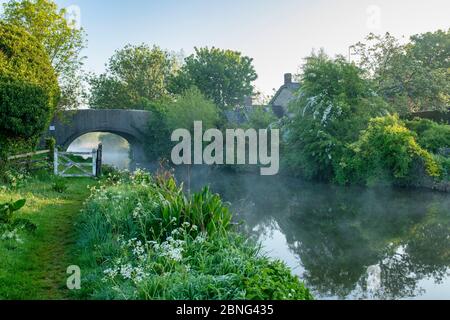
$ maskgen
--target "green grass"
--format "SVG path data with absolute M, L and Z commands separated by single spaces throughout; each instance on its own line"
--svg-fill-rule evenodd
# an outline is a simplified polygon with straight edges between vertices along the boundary
M 53 187 L 54 179 L 45 174 L 19 181 L 17 189 L 8 189 L 0 186 L 0 204 L 26 198 L 26 206 L 14 214 L 19 218 L 29 219 L 38 226 L 35 233 L 18 232 L 23 243 L 14 240 L 0 240 L 0 299 L 15 300 L 115 299 L 216 300 L 312 299 L 310 293 L 282 262 L 269 259 L 260 254 L 258 245 L 237 232 L 230 223 L 231 213 L 219 197 L 206 189 L 187 198 L 173 179 L 163 179 L 140 172 L 131 176 L 127 174 L 103 180 L 101 184 L 88 178 L 65 179 L 68 189 L 63 193 L 56 192 Z M 66 288 L 67 267 L 78 264 L 82 271 L 82 291 L 72 292 Z M 97 187 L 89 190 L 88 185 Z
M 41 180 L 34 178 L 24 183 L 22 188 L 15 190 L 0 190 L 0 203 L 23 198 L 27 199 L 26 206 L 15 215 L 29 219 L 37 225 L 38 229 L 34 234 L 20 233 L 23 244 L 0 241 L 0 299 L 29 299 L 33 300 L 50 299 L 68 299 L 69 293 L 65 285 L 67 277 L 66 273 L 67 267 L 74 264 L 72 253 L 75 240 L 75 230 L 74 223 L 86 197 L 90 194 L 87 186 L 96 184 L 93 180 L 87 178 L 67 179 L 68 190 L 63 194 L 53 191 L 51 180 L 43 178 Z
M 106 182 L 96 189 L 88 200 L 80 217 L 78 249 L 79 265 L 82 271 L 82 290 L 76 293 L 79 299 L 184 300 L 301 300 L 313 298 L 297 277 L 293 275 L 284 263 L 269 259 L 260 253 L 260 245 L 239 232 L 230 222 L 232 217 L 227 206 L 218 196 L 206 189 L 187 197 L 173 179 L 160 179 L 138 172 L 128 178 Z

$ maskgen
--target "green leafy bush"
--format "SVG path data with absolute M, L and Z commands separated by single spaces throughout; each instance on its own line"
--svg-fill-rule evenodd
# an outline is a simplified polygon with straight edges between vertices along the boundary
M 5 224 L 10 224 L 12 221 L 13 213 L 19 210 L 26 204 L 26 199 L 22 199 L 15 202 L 0 204 L 0 223 Z
M 399 120 L 398 116 L 385 116 L 391 108 L 374 91 L 373 84 L 363 76 L 363 71 L 352 64 L 348 64 L 342 57 L 332 60 L 321 53 L 308 58 L 303 70 L 301 89 L 296 100 L 290 106 L 293 117 L 285 126 L 284 160 L 291 172 L 307 178 L 338 182 L 342 184 L 354 183 L 359 184 L 397 183 L 404 185 L 413 185 L 426 175 L 437 178 L 441 175 L 440 166 L 435 160 L 430 152 L 437 152 L 449 144 L 450 135 L 449 126 L 438 124 L 428 120 L 416 120 L 405 123 Z
M 414 133 L 407 129 L 402 121 L 399 120 L 398 115 L 390 115 L 383 117 L 375 118 L 371 120 L 367 129 L 361 135 L 358 141 L 350 145 L 347 153 L 341 160 L 337 176 L 337 180 L 341 183 L 355 182 L 368 184 L 384 180 L 390 183 L 397 181 L 407 180 L 414 177 L 414 165 L 417 163 L 423 163 L 427 174 L 432 177 L 438 177 L 441 173 L 438 165 L 430 153 L 421 147 L 417 142 Z
M 440 167 L 442 172 L 441 177 L 442 175 L 442 180 L 449 181 L 450 181 L 450 157 L 446 156 L 436 155 L 434 155 L 434 158 Z
M 419 144 L 426 149 L 434 153 L 438 153 L 441 149 L 446 148 L 450 148 L 450 125 L 444 124 L 439 124 L 433 121 L 426 119 L 421 119 L 417 118 L 411 121 L 406 121 L 406 126 L 411 130 L 417 134 L 417 139 Z
M 102 165 L 102 175 L 107 177 L 110 176 L 114 175 L 118 170 L 117 168 L 111 165 L 103 164 Z
M 9 145 L 17 140 L 33 145 L 46 126 L 52 115 L 59 98 L 59 89 L 56 75 L 51 65 L 50 60 L 45 50 L 40 43 L 22 28 L 0 22 L 0 147 L 4 158 L 9 149 Z
M 360 131 L 366 128 L 370 118 L 384 114 L 389 109 L 381 97 L 377 96 L 372 88 L 371 83 L 363 77 L 363 71 L 352 64 L 347 63 L 342 56 L 332 60 L 322 52 L 308 58 L 303 70 L 301 81 L 301 88 L 297 97 L 290 106 L 290 110 L 293 115 L 292 119 L 284 126 L 285 136 L 285 142 L 283 149 L 285 164 L 293 174 L 303 176 L 307 178 L 329 181 L 333 180 L 341 158 L 345 152 L 345 146 L 357 140 L 359 136 Z
M 51 111 L 48 94 L 43 88 L 37 85 L 25 82 L 21 80 L 7 79 L 0 80 L 1 122 L 2 136 L 10 138 L 19 138 L 24 140 L 28 140 L 43 132 L 43 124 L 47 123 Z
M 20 239 L 17 233 L 19 230 L 23 229 L 29 232 L 34 232 L 37 228 L 35 224 L 30 221 L 26 219 L 14 218 L 14 213 L 18 211 L 24 207 L 26 203 L 26 199 L 21 199 L 14 202 L 13 201 L 6 203 L 0 204 L 0 230 L 4 234 L 0 236 L 2 240 L 15 240 Z
M 28 173 L 24 171 L 19 171 L 11 169 L 0 172 L 0 179 L 4 184 L 5 182 L 6 187 L 12 190 L 16 190 L 24 186 L 27 181 L 29 177 Z
M 238 234 L 231 227 L 231 214 L 218 195 L 213 194 L 207 189 L 190 197 L 185 196 L 172 178 L 161 175 L 154 178 L 142 172 L 138 172 L 130 176 L 123 175 L 107 179 L 106 184 L 94 189 L 84 208 L 79 244 L 82 254 L 80 264 L 84 270 L 83 289 L 79 294 L 84 298 L 101 299 L 164 299 L 187 300 L 288 299 L 313 299 L 308 290 L 289 271 L 281 262 L 273 262 L 259 255 L 259 246 Z
M 246 295 L 246 299 L 259 300 L 311 300 L 312 296 L 296 276 L 293 276 L 285 264 L 280 261 L 272 261 L 268 259 L 262 259 L 258 262 L 260 263 L 259 268 L 251 270 L 251 266 L 248 271 L 251 275 L 245 281 Z
M 153 159 L 158 161 L 158 158 L 170 157 L 170 150 L 175 145 L 171 140 L 171 135 L 174 130 L 179 129 L 186 129 L 193 133 L 194 125 L 194 121 L 202 121 L 204 130 L 216 127 L 219 120 L 219 113 L 218 109 L 214 103 L 203 96 L 201 92 L 196 87 L 192 87 L 176 97 L 174 101 L 167 101 L 155 103 L 148 102 L 147 109 L 153 112 L 153 116 L 150 121 L 149 125 L 148 136 L 152 143 L 146 153 Z
M 193 132 L 194 121 L 202 121 L 204 129 L 215 127 L 219 119 L 219 111 L 214 102 L 208 99 L 195 87 L 191 87 L 180 95 L 176 97 L 175 101 L 167 105 L 167 125 L 171 131 L 181 128 L 183 128 Z
M 254 107 L 254 110 L 249 114 L 248 121 L 248 127 L 251 128 L 258 130 L 259 129 L 266 129 L 270 127 L 270 126 L 278 120 L 272 111 L 267 111 L 263 109 L 265 108 L 259 107 Z

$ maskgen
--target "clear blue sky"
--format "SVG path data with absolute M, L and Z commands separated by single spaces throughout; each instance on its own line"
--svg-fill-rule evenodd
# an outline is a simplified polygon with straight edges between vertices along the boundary
M 93 0 L 56 0 L 60 6 L 78 5 L 81 10 L 81 24 L 88 34 L 88 47 L 84 54 L 88 57 L 86 65 L 88 70 L 99 72 L 104 71 L 104 64 L 114 51 L 128 43 L 138 44 L 143 42 L 173 51 L 184 50 L 185 54 L 191 54 L 194 46 L 213 46 L 238 50 L 254 58 L 254 62 L 259 78 L 256 82 L 256 87 L 268 94 L 275 88 L 279 87 L 286 72 L 296 73 L 303 58 L 309 54 L 313 48 L 318 49 L 322 47 L 330 54 L 347 54 L 349 46 L 361 40 L 370 32 L 383 33 L 388 31 L 397 36 L 408 35 L 450 27 L 450 0 L 444 0 L 291 0 Z

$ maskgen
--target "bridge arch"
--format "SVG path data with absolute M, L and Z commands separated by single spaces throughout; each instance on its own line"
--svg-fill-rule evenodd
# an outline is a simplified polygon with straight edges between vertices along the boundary
M 148 162 L 144 152 L 144 145 L 146 142 L 146 133 L 149 123 L 151 113 L 147 111 L 133 110 L 96 110 L 86 109 L 88 110 L 66 111 L 59 117 L 52 120 L 48 134 L 46 134 L 54 137 L 58 146 L 65 150 L 67 150 L 73 141 L 85 134 L 94 132 L 109 133 L 115 134 L 127 140 L 130 146 L 132 162 L 132 169 L 143 164 Z
M 137 141 L 136 138 L 131 135 L 127 133 L 115 131 L 107 129 L 103 129 L 99 128 L 100 129 L 95 129 L 83 131 L 75 135 L 68 137 L 66 141 L 61 142 L 60 145 L 58 142 L 58 144 L 62 149 L 66 150 L 71 146 L 74 141 L 83 136 L 90 133 L 109 133 L 114 134 L 123 138 L 129 142 L 127 143 L 133 144 L 138 143 L 142 143 L 141 141 Z

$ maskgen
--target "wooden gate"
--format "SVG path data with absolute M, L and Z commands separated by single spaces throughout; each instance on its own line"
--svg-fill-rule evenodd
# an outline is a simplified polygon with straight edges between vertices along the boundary
M 92 152 L 59 152 L 55 147 L 54 156 L 54 174 L 64 177 L 98 177 L 101 175 L 102 157 L 102 146 L 101 143 L 97 149 L 93 149 Z

